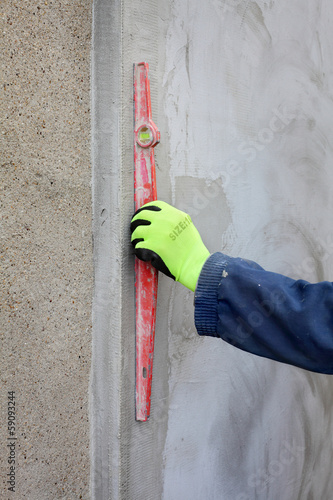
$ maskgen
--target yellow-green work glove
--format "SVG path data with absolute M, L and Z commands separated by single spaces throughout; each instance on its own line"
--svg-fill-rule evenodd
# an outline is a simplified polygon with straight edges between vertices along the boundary
M 178 281 L 194 292 L 203 265 L 210 255 L 202 240 L 189 215 L 162 201 L 154 201 L 146 204 L 135 212 L 131 222 L 132 242 L 137 257 L 142 260 L 151 262 L 154 267 L 168 276 Z

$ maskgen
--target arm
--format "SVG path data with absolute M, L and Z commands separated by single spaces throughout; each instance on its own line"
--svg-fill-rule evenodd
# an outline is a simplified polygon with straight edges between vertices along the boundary
M 217 252 L 209 258 L 201 271 L 195 295 L 195 321 L 197 330 L 200 335 L 208 335 L 221 338 L 227 342 L 247 352 L 321 373 L 333 374 L 333 284 L 329 282 L 311 284 L 302 280 L 296 281 L 282 275 L 265 271 L 256 263 L 237 258 L 232 258 Z
M 221 253 L 210 255 L 188 215 L 163 202 L 150 202 L 135 213 L 131 223 L 133 245 L 137 256 L 142 259 L 151 261 L 155 267 L 170 277 L 180 282 L 195 292 L 195 323 L 199 335 L 218 337 L 247 352 L 321 373 L 333 373 L 333 284 L 328 282 L 313 284 L 300 280 L 296 281 L 279 274 L 268 272 L 255 263 L 238 258 L 229 257 Z

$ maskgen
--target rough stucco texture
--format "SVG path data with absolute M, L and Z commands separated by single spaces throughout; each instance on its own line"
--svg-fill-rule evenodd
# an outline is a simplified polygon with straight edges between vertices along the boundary
M 2 73 L 2 98 L 1 235 L 1 351 L 0 430 L 1 498 L 56 499 L 89 499 L 89 447 L 88 392 L 90 362 L 92 262 L 91 227 L 89 86 L 91 21 L 91 1 L 24 1 L 5 1 L 1 10 L 4 35 L 1 47 Z M 16 465 L 15 494 L 7 490 L 8 457 L 7 400 L 8 391 L 15 391 L 16 413 Z

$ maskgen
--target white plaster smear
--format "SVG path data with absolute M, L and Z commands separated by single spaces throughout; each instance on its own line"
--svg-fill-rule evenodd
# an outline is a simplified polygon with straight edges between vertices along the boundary
M 333 156 L 331 135 L 333 128 L 332 82 L 333 78 L 333 40 L 332 36 L 333 4 L 328 1 L 297 0 L 263 1 L 212 0 L 208 2 L 175 0 L 166 40 L 166 58 L 164 79 L 165 111 L 168 120 L 170 172 L 174 204 L 178 199 L 177 178 L 216 183 L 221 190 L 207 202 L 220 207 L 222 197 L 227 210 L 215 215 L 226 229 L 215 235 L 213 251 L 222 250 L 229 254 L 253 259 L 268 269 L 314 281 L 333 278 L 333 233 L 332 214 Z M 192 296 L 175 284 L 174 299 L 170 301 L 169 320 L 169 361 L 170 365 L 168 430 L 164 454 L 164 500 L 192 499 L 261 500 L 330 499 L 333 489 L 331 469 L 333 418 L 332 392 L 333 379 L 249 355 L 229 346 L 218 340 L 197 338 L 190 309 Z M 196 210 L 194 221 L 203 227 L 203 238 L 208 237 L 211 225 L 205 210 Z M 191 193 L 188 189 L 186 204 L 192 207 Z

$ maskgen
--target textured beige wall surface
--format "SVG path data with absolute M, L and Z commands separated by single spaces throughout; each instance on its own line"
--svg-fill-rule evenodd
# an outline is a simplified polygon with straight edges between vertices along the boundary
M 49 1 L 8 0 L 1 5 L 2 30 L 4 34 L 1 44 L 2 85 L 1 126 L 1 280 L 0 449 L 1 498 L 20 499 L 89 499 L 89 443 L 88 394 L 90 363 L 92 270 L 90 136 L 90 70 L 91 0 Z M 11 437 L 8 428 L 8 391 L 15 391 L 15 430 Z M 15 455 L 15 493 L 8 490 L 9 456 L 11 450 Z

